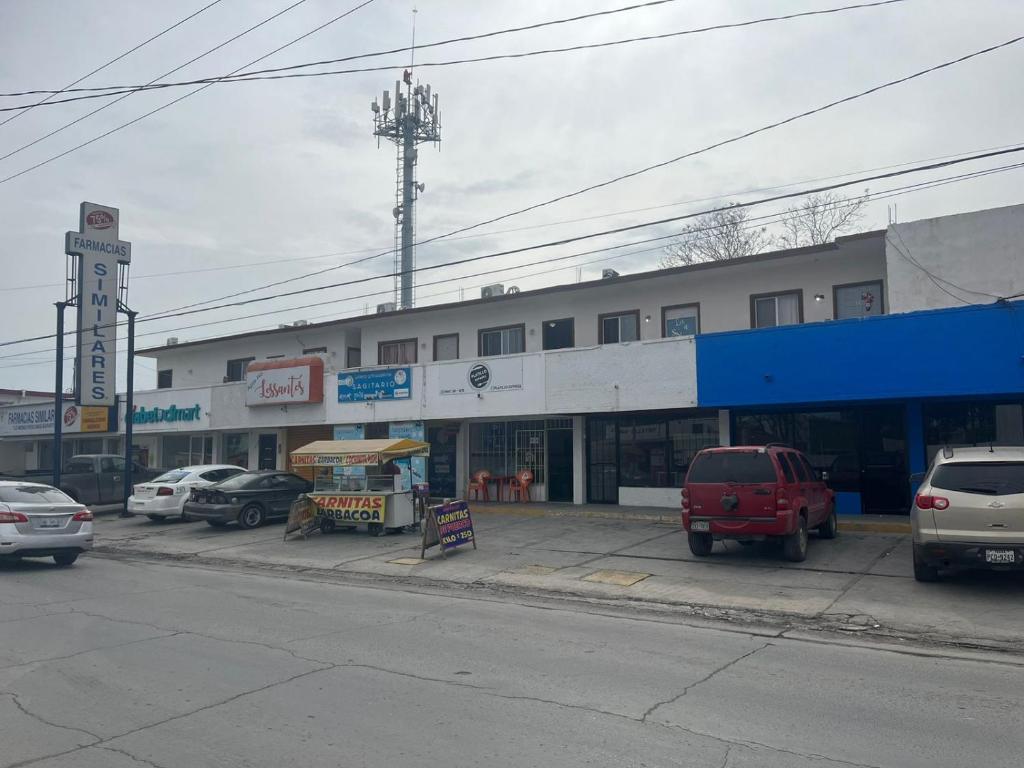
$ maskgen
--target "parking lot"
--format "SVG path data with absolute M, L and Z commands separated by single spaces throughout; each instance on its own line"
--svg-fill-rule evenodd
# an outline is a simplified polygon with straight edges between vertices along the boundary
M 97 524 L 97 554 L 161 558 L 188 563 L 330 572 L 335 579 L 364 582 L 377 578 L 427 584 L 519 591 L 581 599 L 628 601 L 636 605 L 686 611 L 716 619 L 838 629 L 864 635 L 911 636 L 940 642 L 1016 648 L 1024 646 L 1024 577 L 1010 573 L 975 573 L 952 576 L 935 585 L 914 582 L 908 534 L 843 531 L 833 542 L 813 539 L 805 563 L 785 563 L 771 545 L 717 544 L 710 559 L 693 557 L 677 524 L 648 520 L 583 519 L 574 517 L 523 517 L 477 510 L 475 521 L 479 549 L 461 548 L 444 559 L 435 547 L 420 561 L 419 535 L 411 532 L 376 538 L 357 531 L 284 540 L 281 523 L 245 532 L 233 526 L 216 530 L 201 523 L 155 523 L 143 518 L 100 517 Z M 87 558 L 78 566 L 87 574 Z

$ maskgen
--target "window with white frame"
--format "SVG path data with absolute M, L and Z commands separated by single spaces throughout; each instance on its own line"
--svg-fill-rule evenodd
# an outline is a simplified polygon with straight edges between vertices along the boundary
M 417 363 L 417 339 L 407 339 L 403 340 L 380 342 L 378 348 L 378 365 L 405 365 Z
M 751 297 L 752 313 L 752 328 L 763 328 L 797 324 L 802 323 L 802 310 L 801 293 L 796 291 L 773 294 L 756 295 Z
M 517 325 L 505 327 L 481 330 L 479 334 L 479 356 L 491 356 L 517 354 L 525 351 L 525 325 Z
M 599 343 L 606 344 L 635 341 L 639 340 L 639 311 L 634 311 L 600 315 L 599 320 L 599 330 L 600 334 Z

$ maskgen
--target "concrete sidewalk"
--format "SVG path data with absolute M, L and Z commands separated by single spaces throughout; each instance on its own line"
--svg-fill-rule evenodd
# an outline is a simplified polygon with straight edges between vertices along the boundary
M 968 573 L 937 584 L 918 584 L 912 577 L 910 539 L 903 534 L 844 531 L 835 541 L 812 540 L 807 561 L 797 564 L 783 562 L 776 547 L 718 543 L 710 559 L 692 557 L 679 525 L 647 520 L 582 519 L 571 516 L 513 516 L 479 508 L 474 519 L 479 549 L 461 548 L 443 559 L 435 548 L 420 562 L 419 535 L 411 533 L 375 538 L 360 532 L 344 532 L 283 541 L 281 524 L 245 532 L 232 526 L 216 530 L 200 523 L 153 523 L 145 519 L 102 518 L 97 525 L 97 551 L 105 554 L 152 557 L 220 566 L 243 566 L 328 573 L 333 580 L 380 578 L 407 583 L 522 592 L 533 595 L 624 603 L 714 619 L 812 630 L 821 629 L 966 645 L 1024 650 L 1024 577 L 1020 574 Z

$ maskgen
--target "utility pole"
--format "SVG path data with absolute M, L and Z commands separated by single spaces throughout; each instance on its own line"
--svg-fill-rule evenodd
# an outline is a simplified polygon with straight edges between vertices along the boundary
M 394 271 L 395 275 L 395 299 L 398 308 L 407 309 L 414 305 L 414 256 L 415 222 L 414 207 L 419 193 L 424 191 L 426 185 L 416 183 L 417 145 L 428 142 L 440 145 L 438 94 L 431 94 L 431 85 L 413 84 L 412 63 L 404 72 L 402 81 L 395 82 L 395 97 L 393 105 L 389 91 L 384 90 L 380 104 L 375 97 L 370 107 L 374 115 L 374 136 L 392 141 L 397 147 L 396 175 L 396 202 L 393 212 L 396 222 Z M 415 28 L 412 51 L 415 49 Z

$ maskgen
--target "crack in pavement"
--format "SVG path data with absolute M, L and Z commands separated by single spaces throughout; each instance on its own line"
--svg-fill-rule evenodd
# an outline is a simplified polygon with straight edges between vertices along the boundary
M 96 745 L 95 748 L 121 755 L 127 757 L 135 762 L 155 768 L 164 768 L 166 767 L 147 759 L 139 757 L 123 749 L 118 748 L 105 745 Z
M 898 540 L 888 547 L 881 553 L 866 567 L 855 575 L 841 588 L 839 594 L 831 602 L 815 615 L 821 617 L 828 613 L 836 604 L 848 594 L 851 589 L 867 576 L 872 575 L 870 571 L 886 557 L 888 557 L 900 544 L 902 540 Z M 897 578 L 906 578 L 904 577 L 894 577 Z
M 678 701 L 684 697 L 694 688 L 708 681 L 719 673 L 765 649 L 773 644 L 768 642 L 731 660 L 709 672 L 706 676 L 697 681 L 686 686 L 681 693 L 669 699 L 653 704 L 642 716 L 639 722 L 646 722 L 649 716 L 660 707 L 669 705 Z
M 26 708 L 16 693 L 3 691 L 0 695 L 10 697 L 15 706 L 26 716 L 50 727 L 76 732 L 94 739 L 94 743 L 102 742 L 102 737 L 86 730 L 72 726 L 63 725 L 50 721 Z M 83 748 L 89 746 L 93 744 L 85 744 L 78 748 Z
M 164 630 L 164 634 L 117 643 L 110 645 L 103 645 L 78 651 L 61 656 L 49 657 L 21 662 L 0 667 L 0 672 L 18 668 L 65 660 L 78 656 L 99 651 L 110 650 L 127 646 L 175 636 L 183 633 L 176 631 Z M 68 613 L 77 613 L 75 610 Z

